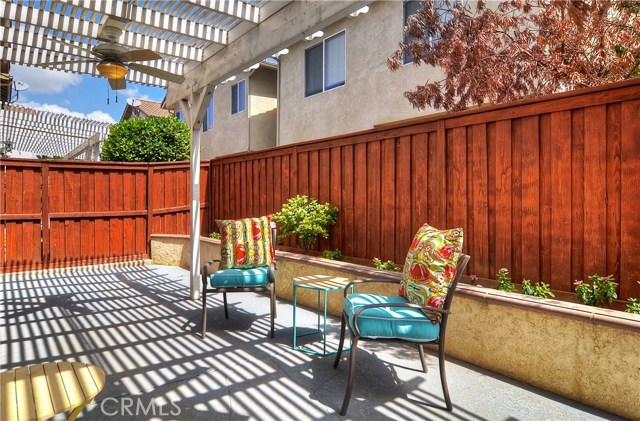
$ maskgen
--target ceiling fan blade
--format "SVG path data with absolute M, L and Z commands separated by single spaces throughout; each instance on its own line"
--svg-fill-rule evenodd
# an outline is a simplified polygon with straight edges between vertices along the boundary
M 91 49 L 80 46 L 54 37 L 48 37 L 51 41 L 64 45 L 68 46 L 68 47 L 76 49 L 87 52 L 88 53 L 93 55 L 93 53 Z M 64 54 L 73 55 L 78 55 L 76 54 L 72 54 L 66 53 Z
M 118 59 L 125 62 L 134 62 L 154 60 L 160 59 L 163 57 L 155 52 L 151 50 L 147 49 L 140 49 L 136 50 L 132 50 L 117 54 Z
M 54 66 L 63 64 L 82 63 L 87 63 L 98 62 L 101 60 L 97 59 L 93 59 L 88 58 L 84 59 L 68 60 L 55 61 L 39 63 L 36 63 L 37 66 Z
M 108 79 L 110 87 L 114 90 L 121 90 L 126 88 L 126 82 L 124 78 L 120 79 Z
M 151 76 L 157 77 L 161 79 L 176 83 L 180 83 L 184 82 L 184 77 L 180 75 L 175 74 L 148 66 L 144 65 L 133 63 L 127 65 L 131 69 L 136 70 Z

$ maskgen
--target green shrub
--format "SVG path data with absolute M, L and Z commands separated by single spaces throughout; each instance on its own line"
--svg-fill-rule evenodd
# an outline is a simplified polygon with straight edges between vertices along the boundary
M 498 283 L 496 287 L 498 290 L 510 292 L 517 292 L 517 289 L 511 280 L 509 272 L 507 268 L 501 268 L 497 275 L 498 279 Z
M 333 250 L 331 250 L 327 249 L 322 252 L 322 257 L 327 259 L 334 260 L 343 260 L 343 256 L 340 250 L 339 249 Z
M 174 116 L 166 117 L 132 118 L 113 125 L 110 129 L 109 135 L 104 141 L 101 154 L 101 160 L 106 161 L 131 162 L 159 162 L 188 160 L 190 152 L 190 130 L 186 124 Z
M 595 274 L 588 277 L 591 283 L 584 282 L 580 280 L 573 283 L 577 285 L 576 292 L 578 301 L 584 304 L 601 307 L 611 304 L 612 301 L 617 298 L 616 288 L 618 284 L 612 281 L 616 278 L 611 275 L 604 277 Z
M 213 232 L 209 234 L 210 239 L 211 238 L 220 240 L 221 238 L 221 234 L 219 233 Z
M 524 279 L 522 283 L 522 287 L 524 295 L 536 296 L 542 298 L 554 298 L 555 296 L 550 289 L 550 285 L 543 282 L 542 283 L 536 282 L 534 286 L 532 286 L 530 280 Z
M 297 236 L 301 248 L 307 253 L 320 236 L 327 239 L 329 234 L 328 228 L 336 223 L 338 212 L 338 207 L 332 207 L 329 203 L 319 204 L 316 199 L 298 195 L 294 198 L 291 198 L 283 205 L 281 210 L 273 215 L 273 221 L 280 223 L 280 235 L 278 235 L 278 242 L 292 236 Z
M 625 311 L 629 313 L 638 314 L 640 315 L 640 299 L 632 298 L 629 299 L 629 304 L 627 304 Z
M 378 258 L 374 258 L 373 260 L 373 264 L 374 268 L 379 269 L 400 272 L 404 269 L 403 268 L 399 266 L 394 262 L 390 260 L 383 262 Z

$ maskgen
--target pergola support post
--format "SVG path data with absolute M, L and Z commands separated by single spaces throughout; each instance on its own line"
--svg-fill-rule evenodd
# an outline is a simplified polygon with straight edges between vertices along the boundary
M 184 99 L 180 101 L 180 108 L 185 118 L 185 122 L 189 125 L 191 134 L 190 168 L 191 182 L 191 200 L 190 215 L 191 219 L 190 232 L 190 248 L 191 252 L 190 273 L 190 295 L 191 299 L 198 299 L 201 293 L 200 270 L 200 239 L 201 231 L 200 208 L 200 172 L 201 150 L 201 142 L 200 138 L 203 119 L 215 87 L 208 85 L 189 95 L 188 100 Z

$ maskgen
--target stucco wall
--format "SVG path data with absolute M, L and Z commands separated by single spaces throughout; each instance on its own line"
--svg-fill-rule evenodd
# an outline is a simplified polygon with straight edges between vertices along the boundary
M 387 68 L 387 59 L 396 49 L 398 44 L 403 38 L 403 3 L 399 1 L 378 1 L 371 4 L 369 12 L 353 18 L 346 18 L 324 29 L 324 38 L 301 42 L 289 47 L 290 53 L 281 57 L 280 145 L 368 129 L 377 124 L 433 113 L 433 109 L 417 112 L 403 96 L 404 92 L 426 81 L 435 71 L 423 66 L 406 65 L 394 73 Z M 321 40 L 342 31 L 346 30 L 346 85 L 306 98 L 304 96 L 304 60 L 305 49 L 317 44 Z
M 233 82 L 217 85 L 214 94 L 214 128 L 201 134 L 202 158 L 207 159 L 250 150 L 257 150 L 275 146 L 276 142 L 277 110 L 277 70 L 270 68 L 261 67 L 251 72 L 238 74 Z M 231 87 L 245 78 L 246 81 L 247 103 L 246 110 L 235 114 L 231 114 Z
M 452 305 L 447 335 L 447 354 L 462 360 L 600 409 L 631 419 L 640 420 L 640 402 L 637 398 L 640 378 L 640 316 L 553 300 L 546 300 L 461 284 Z M 276 289 L 277 297 L 292 300 L 292 277 L 320 274 L 340 276 L 352 279 L 377 278 L 396 279 L 399 274 L 346 263 L 330 261 L 279 251 Z M 178 264 L 183 267 L 188 268 L 188 236 L 166 235 L 153 235 L 151 245 L 153 262 L 159 264 Z M 203 262 L 219 253 L 219 241 L 202 239 Z M 379 286 L 366 288 L 358 287 L 357 291 L 391 295 L 397 293 L 394 285 L 376 284 Z M 330 294 L 328 309 L 331 314 L 340 315 L 343 294 L 339 291 Z M 298 297 L 300 305 L 313 308 L 316 304 L 314 293 L 301 293 Z
M 277 116 L 277 70 L 262 66 L 254 72 L 250 78 L 248 108 L 249 106 L 249 150 L 257 150 L 275 146 L 276 142 Z

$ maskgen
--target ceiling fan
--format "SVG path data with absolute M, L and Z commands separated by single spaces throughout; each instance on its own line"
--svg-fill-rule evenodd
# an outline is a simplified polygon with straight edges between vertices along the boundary
M 53 66 L 61 64 L 80 63 L 97 63 L 97 70 L 100 75 L 107 78 L 112 89 L 119 90 L 126 88 L 125 78 L 129 69 L 134 70 L 165 80 L 176 83 L 184 82 L 184 77 L 159 69 L 137 63 L 141 62 L 162 59 L 161 55 L 149 49 L 137 49 L 131 50 L 117 43 L 118 38 L 122 35 L 123 31 L 121 22 L 109 18 L 102 29 L 101 34 L 110 41 L 94 45 L 91 50 L 73 45 L 73 48 L 85 50 L 96 58 L 81 58 L 73 60 L 67 60 L 39 63 L 40 66 Z M 65 41 L 56 40 L 61 43 Z

